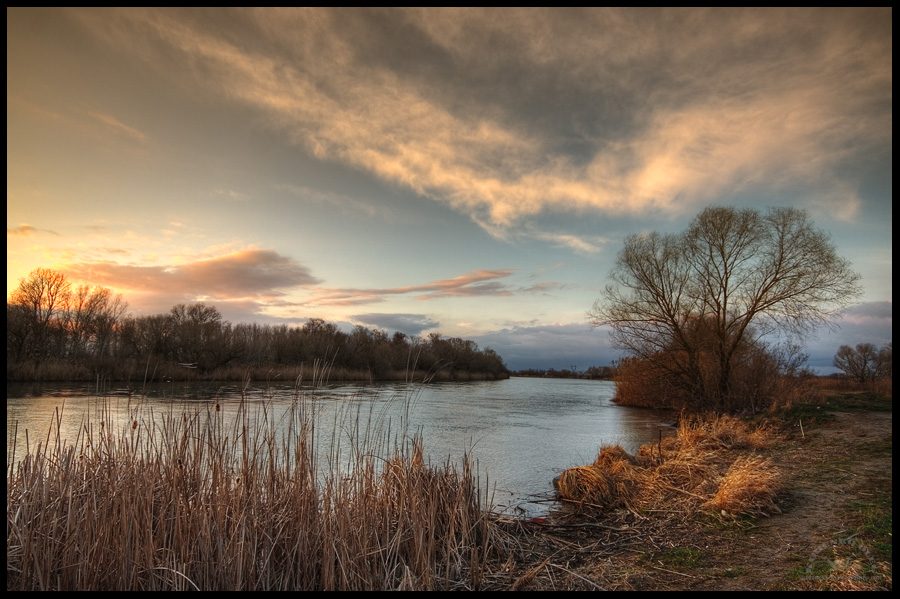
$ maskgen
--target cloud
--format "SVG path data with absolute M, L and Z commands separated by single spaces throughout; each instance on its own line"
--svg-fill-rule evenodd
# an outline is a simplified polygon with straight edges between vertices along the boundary
M 146 136 L 139 131 L 122 123 L 117 119 L 111 115 L 94 112 L 87 113 L 95 119 L 107 125 L 110 129 L 135 141 L 142 143 L 146 143 Z
M 39 232 L 44 232 L 55 236 L 59 236 L 59 233 L 51 230 L 43 229 L 39 229 L 25 223 L 23 223 L 13 229 L 7 229 L 7 235 L 14 237 L 18 236 L 27 237 L 31 236 Z
M 561 369 L 576 366 L 580 371 L 590 366 L 605 366 L 622 357 L 621 352 L 613 347 L 606 326 L 593 329 L 586 323 L 565 323 L 546 325 L 536 325 L 529 323 L 519 323 L 472 338 L 482 347 L 491 347 L 501 356 L 511 370 L 556 368 Z M 809 354 L 808 365 L 821 375 L 837 371 L 832 365 L 833 356 L 840 345 L 855 345 L 859 343 L 872 343 L 879 347 L 892 341 L 892 302 L 872 302 L 857 305 L 849 309 L 838 322 L 838 328 L 822 328 L 816 336 L 807 339 L 802 348 Z
M 841 320 L 846 323 L 862 324 L 885 325 L 891 326 L 892 321 L 892 301 L 882 301 L 878 302 L 870 302 L 858 304 L 847 309 L 841 316 Z
M 7 229 L 7 236 L 29 236 L 33 235 L 36 230 L 32 225 L 23 224 L 18 227 L 14 229 Z
M 608 336 L 604 330 L 592 330 L 587 324 L 581 323 L 562 324 L 535 326 L 519 325 L 477 336 L 472 338 L 482 347 L 489 347 L 501 355 L 509 368 L 513 370 L 520 370 L 529 368 L 544 369 L 554 368 L 559 369 L 576 367 L 579 371 L 591 366 L 606 366 L 621 355 L 611 347 Z
M 147 136 L 140 131 L 123 123 L 114 116 L 103 112 L 76 109 L 70 103 L 64 112 L 58 112 L 38 105 L 26 99 L 10 95 L 8 103 L 11 109 L 17 112 L 17 118 L 24 118 L 39 123 L 51 123 L 61 130 L 69 131 L 94 140 L 116 151 L 133 151 L 135 147 L 134 142 L 144 146 L 147 142 Z M 41 97 L 40 102 L 52 102 L 47 96 Z M 127 140 L 126 144 L 117 143 L 123 138 Z
M 323 160 L 339 161 L 463 212 L 493 235 L 504 237 L 546 212 L 636 215 L 654 211 L 672 214 L 692 213 L 700 204 L 755 190 L 788 191 L 848 219 L 859 204 L 851 154 L 890 150 L 892 143 L 892 44 L 891 9 L 617 10 L 254 10 L 232 13 L 242 28 L 230 29 L 224 18 L 207 19 L 204 12 L 132 10 L 76 13 L 97 34 L 164 69 L 174 55 L 179 66 L 168 71 L 204 85 L 208 92 L 251 107 L 286 138 Z M 574 237 L 556 239 L 582 251 L 595 251 L 594 245 Z
M 571 286 L 554 281 L 546 281 L 537 283 L 528 287 L 521 288 L 520 292 L 527 293 L 545 295 L 550 295 L 552 291 L 569 288 Z
M 536 239 L 546 241 L 560 247 L 567 247 L 579 253 L 586 254 L 593 254 L 602 251 L 603 247 L 608 241 L 608 239 L 596 236 L 582 237 L 568 233 L 555 233 L 536 230 L 532 227 L 528 227 L 531 229 L 530 236 Z
M 879 346 L 892 341 L 892 302 L 888 301 L 863 303 L 852 307 L 845 311 L 835 322 L 838 327 L 834 330 L 826 330 L 821 332 L 817 341 L 819 345 L 834 345 L 827 348 L 827 354 L 831 357 L 840 345 L 849 345 L 854 346 L 859 343 L 873 343 Z
M 333 306 L 348 306 L 384 302 L 388 296 L 405 295 L 413 295 L 418 300 L 426 300 L 447 297 L 509 296 L 513 293 L 509 288 L 493 279 L 509 277 L 516 270 L 508 269 L 477 270 L 449 279 L 437 280 L 421 285 L 391 288 L 356 289 L 352 288 L 336 289 L 322 289 L 317 291 L 310 300 L 309 304 Z
M 402 214 L 384 205 L 355 199 L 344 195 L 331 192 L 325 192 L 307 187 L 294 185 L 277 185 L 276 189 L 287 192 L 303 201 L 336 208 L 345 216 L 370 220 L 377 219 L 396 223 L 403 218 Z
M 198 301 L 243 304 L 245 312 L 251 304 L 257 314 L 270 305 L 283 304 L 287 291 L 299 287 L 316 285 L 322 282 L 310 274 L 309 269 L 293 259 L 269 250 L 249 248 L 210 258 L 166 266 L 145 266 L 125 265 L 108 262 L 82 263 L 70 264 L 60 269 L 71 278 L 109 287 L 125 293 L 130 302 L 136 299 L 139 306 L 147 305 L 156 309 L 182 302 Z
M 220 197 L 224 197 L 230 200 L 242 202 L 250 200 L 251 196 L 247 194 L 239 192 L 235 190 L 231 189 L 216 189 L 212 191 L 212 195 Z
M 820 374 L 826 375 L 838 371 L 833 365 L 833 357 L 841 345 L 855 346 L 860 343 L 871 343 L 880 347 L 892 341 L 892 301 L 860 303 L 847 309 L 834 321 L 833 326 L 822 326 L 816 333 L 805 340 L 804 349 L 809 355 L 808 365 Z
M 426 330 L 438 327 L 440 323 L 425 315 L 417 314 L 382 313 L 355 314 L 351 318 L 355 321 L 368 326 L 372 326 L 389 331 L 398 331 L 411 336 L 416 336 Z

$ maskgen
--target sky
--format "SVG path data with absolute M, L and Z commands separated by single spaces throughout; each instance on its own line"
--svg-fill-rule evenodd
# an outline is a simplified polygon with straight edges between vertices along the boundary
M 310 318 L 418 335 L 462 336 L 500 353 L 509 368 L 584 368 L 620 358 L 604 327 L 592 328 L 587 317 L 628 234 L 681 231 L 707 205 L 760 209 L 783 205 L 806 210 L 862 277 L 863 295 L 830 327 L 803 341 L 812 366 L 825 374 L 839 345 L 892 341 L 892 9 L 7 9 L 7 294 L 37 266 L 61 270 L 74 282 L 108 287 L 123 294 L 132 315 L 164 313 L 177 303 L 206 302 L 230 321 L 299 324 Z

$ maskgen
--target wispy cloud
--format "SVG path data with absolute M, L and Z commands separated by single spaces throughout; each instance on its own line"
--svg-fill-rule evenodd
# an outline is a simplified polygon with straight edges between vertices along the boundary
M 405 216 L 385 206 L 359 200 L 333 192 L 325 192 L 302 186 L 281 184 L 275 187 L 280 191 L 284 191 L 304 202 L 329 206 L 338 210 L 344 215 L 348 217 L 371 219 L 376 218 L 397 222 Z
M 477 270 L 449 279 L 436 280 L 425 284 L 405 287 L 357 289 L 353 288 L 331 289 L 320 289 L 315 292 L 309 302 L 314 305 L 329 306 L 344 306 L 377 303 L 385 301 L 388 296 L 410 295 L 419 301 L 447 297 L 507 296 L 513 294 L 509 288 L 496 280 L 511 276 L 516 271 L 512 269 L 495 269 L 493 270 Z
M 21 223 L 18 227 L 11 229 L 7 229 L 7 233 L 8 237 L 15 237 L 19 236 L 24 237 L 28 237 L 40 233 L 47 233 L 55 236 L 59 236 L 59 233 L 46 229 L 39 229 L 25 223 Z
M 537 230 L 533 227 L 526 227 L 527 234 L 534 238 L 551 243 L 557 246 L 569 248 L 576 252 L 584 254 L 593 254 L 602 251 L 603 247 L 609 240 L 603 237 L 595 236 L 580 236 L 567 233 L 563 233 Z
M 230 200 L 243 202 L 248 200 L 252 197 L 250 195 L 243 193 L 237 191 L 232 189 L 216 189 L 212 191 L 212 195 L 219 197 L 223 197 Z
M 13 229 L 7 229 L 7 236 L 30 236 L 34 234 L 37 230 L 34 226 L 23 224 Z
M 160 65 L 176 51 L 184 74 L 214 93 L 251 106 L 287 138 L 322 159 L 341 161 L 462 211 L 494 235 L 503 236 L 547 211 L 635 215 L 649 211 L 692 212 L 697 205 L 755 189 L 789 189 L 850 218 L 857 207 L 856 182 L 847 166 L 850 151 L 890 145 L 892 125 L 892 13 L 888 10 L 427 10 L 261 10 L 236 13 L 243 37 L 233 36 L 221 18 L 205 23 L 202 13 L 167 11 L 80 12 L 97 34 Z M 572 237 L 571 247 L 592 252 L 591 244 Z
M 142 143 L 146 143 L 146 136 L 141 132 L 134 128 L 124 124 L 117 119 L 112 115 L 95 112 L 89 112 L 88 114 L 95 119 L 106 125 L 112 130 L 121 135 L 123 135 L 135 141 Z
M 74 132 L 85 137 L 97 140 L 104 144 L 112 143 L 117 150 L 125 148 L 132 149 L 135 142 L 142 145 L 147 143 L 147 136 L 136 128 L 126 125 L 113 115 L 97 111 L 76 109 L 68 105 L 65 111 L 58 111 L 39 105 L 34 102 L 15 96 L 10 96 L 7 103 L 13 110 L 31 120 L 42 123 L 52 123 L 64 130 Z M 118 142 L 122 138 L 128 141 L 124 144 Z
M 521 292 L 526 293 L 548 295 L 555 291 L 559 291 L 560 289 L 564 289 L 569 286 L 553 281 L 548 281 L 542 282 L 521 289 Z

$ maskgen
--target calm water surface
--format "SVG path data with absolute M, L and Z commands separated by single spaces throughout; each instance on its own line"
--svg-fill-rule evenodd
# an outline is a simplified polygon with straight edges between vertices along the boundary
M 503 381 L 431 384 L 335 385 L 298 391 L 293 386 L 244 386 L 233 383 L 169 383 L 138 390 L 108 389 L 99 394 L 93 386 L 52 384 L 8 385 L 7 416 L 7 451 L 22 457 L 27 439 L 31 445 L 46 437 L 52 425 L 58 422 L 61 437 L 72 442 L 87 423 L 97 423 L 103 411 L 124 427 L 136 417 L 153 418 L 175 411 L 205 409 L 219 402 L 227 415 L 236 413 L 239 405 L 265 407 L 269 418 L 277 426 L 298 396 L 314 412 L 320 441 L 329 444 L 337 437 L 343 454 L 359 448 L 364 426 L 395 439 L 421 433 L 431 463 L 456 462 L 466 453 L 476 459 L 480 484 L 488 487 L 499 510 L 530 515 L 546 511 L 554 477 L 566 468 L 591 463 L 602 445 L 619 444 L 628 451 L 672 433 L 670 413 L 616 406 L 610 402 L 615 388 L 611 382 L 561 379 L 514 378 Z

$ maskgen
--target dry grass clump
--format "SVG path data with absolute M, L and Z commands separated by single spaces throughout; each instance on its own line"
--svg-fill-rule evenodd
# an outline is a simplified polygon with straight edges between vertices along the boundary
M 467 459 L 460 470 L 449 464 L 438 468 L 424 463 L 420 441 L 400 444 L 387 462 L 364 440 L 356 440 L 348 458 L 333 444 L 328 459 L 318 457 L 315 425 L 297 411 L 287 429 L 274 426 L 269 413 L 241 413 L 232 425 L 224 424 L 219 412 L 140 419 L 116 432 L 109 423 L 85 432 L 74 444 L 43 442 L 7 470 L 7 590 L 302 590 L 475 589 L 481 585 L 486 562 L 501 549 Z
M 610 507 L 619 503 L 619 499 L 615 494 L 615 485 L 611 476 L 605 473 L 603 469 L 592 466 L 583 466 L 566 469 L 556 481 L 556 487 L 561 496 L 572 501 L 597 507 Z
M 641 466 L 649 462 L 646 458 L 631 455 L 619 446 L 606 446 L 601 449 L 595 462 L 590 465 L 567 469 L 554 482 L 560 496 L 566 500 L 590 507 L 608 509 L 620 507 L 632 507 L 634 503 L 634 495 L 637 489 L 636 481 L 641 474 Z
M 631 455 L 620 446 L 604 446 L 600 451 L 594 463 L 595 466 L 622 469 L 624 464 L 635 466 L 640 465 L 645 465 L 647 461 L 644 457 L 639 455 L 635 456 Z
M 701 509 L 729 514 L 766 514 L 779 510 L 773 501 L 778 488 L 778 473 L 770 460 L 757 455 L 734 457 L 734 449 L 763 449 L 774 440 L 774 432 L 767 426 L 753 426 L 731 416 L 721 416 L 717 418 L 683 417 L 680 421 L 677 437 L 664 439 L 657 443 L 642 446 L 634 457 L 619 447 L 603 447 L 593 464 L 569 469 L 563 472 L 556 484 L 560 498 L 576 504 L 609 508 L 625 507 L 634 511 L 641 509 L 678 509 L 688 513 Z
M 752 425 L 730 415 L 722 415 L 715 418 L 698 416 L 688 417 L 683 416 L 679 421 L 678 439 L 680 443 L 680 450 L 683 451 L 688 448 L 720 449 L 739 449 L 748 448 L 761 449 L 769 446 L 774 438 L 774 431 L 767 425 Z
M 742 514 L 757 515 L 765 515 L 781 512 L 772 500 L 779 486 L 779 473 L 770 459 L 757 455 L 738 457 L 730 467 L 721 481 L 714 497 L 704 504 L 706 508 L 719 511 L 731 516 Z
M 715 477 L 715 469 L 710 465 L 702 454 L 693 453 L 688 455 L 676 456 L 661 462 L 652 471 L 652 481 L 658 483 L 662 483 L 672 489 L 678 489 L 693 493 L 702 493 L 702 487 Z M 660 495 L 659 490 L 653 495 Z

